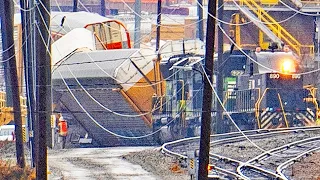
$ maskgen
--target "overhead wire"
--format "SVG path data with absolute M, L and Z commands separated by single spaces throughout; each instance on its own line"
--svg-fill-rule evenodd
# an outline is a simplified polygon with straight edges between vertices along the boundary
M 273 72 L 279 72 L 278 70 L 268 67 L 260 63 L 254 59 L 249 55 L 235 42 L 234 41 L 224 30 L 219 24 L 218 26 L 219 28 L 232 44 L 234 44 L 242 53 L 243 54 L 253 62 L 256 64 Z M 306 71 L 308 72 L 298 73 L 292 73 L 295 75 L 304 75 L 309 74 L 320 71 L 320 68 L 319 68 L 315 70 Z
M 126 117 L 139 117 L 144 116 L 148 114 L 152 113 L 158 110 L 164 106 L 166 105 L 164 104 L 154 109 L 153 109 L 149 112 L 141 113 L 143 114 L 134 115 L 130 115 L 119 113 L 118 113 L 114 111 L 109 108 L 108 108 L 101 103 L 88 92 L 79 81 L 78 78 L 77 78 L 69 67 L 69 66 L 67 67 L 69 71 L 72 75 L 74 79 L 75 79 L 77 83 L 86 94 L 95 102 L 101 107 L 106 110 L 116 115 Z M 177 93 L 181 91 L 183 89 L 179 89 L 177 92 Z M 168 99 L 168 101 L 166 101 L 166 103 L 170 101 L 172 99 Z M 171 75 L 172 76 L 175 74 Z M 178 71 L 180 71 L 179 69 Z
M 206 72 L 205 68 L 201 63 L 201 67 L 203 71 L 204 76 L 206 77 L 206 82 L 207 80 L 210 85 L 210 89 L 211 88 L 216 98 L 216 99 L 223 109 L 224 112 L 227 112 L 227 110 L 224 106 L 223 103 L 219 97 L 211 81 Z M 266 151 L 255 143 L 248 137 L 247 136 L 239 127 L 235 122 L 232 117 L 231 117 L 229 113 L 226 113 L 227 116 L 231 121 L 235 127 L 241 134 L 243 136 L 253 145 L 258 148 L 258 149 L 262 151 Z
M 230 25 L 237 25 L 241 26 L 251 24 L 249 23 L 253 23 L 252 20 L 246 22 L 240 23 L 231 23 L 218 18 L 218 17 L 213 16 L 211 13 L 209 13 L 205 7 L 197 2 L 198 5 L 204 10 L 206 10 L 206 12 L 209 16 L 213 18 L 217 21 L 223 24 Z M 272 25 L 273 24 L 279 23 L 280 24 L 285 22 L 291 19 L 299 13 L 294 13 L 294 14 L 285 19 L 284 19 L 280 21 L 276 21 L 276 23 L 270 23 L 264 22 L 260 20 L 256 20 L 257 22 L 268 25 L 268 24 Z M 240 11 L 241 7 L 238 3 L 234 0 L 232 1 L 234 2 Z
M 233 40 L 227 35 L 225 31 L 222 32 L 229 38 L 229 39 L 232 43 L 236 45 L 238 49 L 241 49 L 240 51 L 241 51 L 254 62 L 261 66 L 266 68 L 267 69 L 274 71 L 277 71 L 275 70 L 270 68 L 259 63 L 244 52 L 241 48 L 239 48 Z M 309 72 L 301 73 L 299 74 L 307 74 L 319 71 L 320 69 L 316 70 L 310 71 Z M 101 70 L 104 71 L 109 77 L 113 77 L 111 76 L 109 76 L 111 75 L 106 72 L 107 71 Z M 93 63 L 95 63 L 97 65 L 92 58 L 90 58 Z M 209 15 L 210 15 L 214 18 L 215 17 L 210 14 Z M 121 82 L 119 83 L 123 83 L 125 82 Z M 219 28 L 221 29 L 220 25 Z
M 115 80 L 119 82 L 120 84 L 124 84 L 127 82 L 122 82 L 115 78 L 111 75 L 98 65 L 96 61 L 92 59 L 92 58 L 87 52 L 86 54 L 92 62 L 93 63 L 100 69 L 109 77 L 110 77 Z M 152 86 L 160 83 L 163 81 L 159 81 L 158 82 L 148 85 L 143 85 L 145 86 L 138 85 L 134 87 L 141 87 Z M 147 55 L 141 55 L 140 58 L 143 57 L 149 56 Z M 46 8 L 46 12 L 49 14 L 50 14 L 48 10 Z M 48 27 L 46 27 L 47 31 L 50 32 Z M 139 56 L 137 57 L 133 57 L 135 58 L 139 58 Z M 40 1 L 41 5 L 44 5 L 41 3 Z M 43 21 L 43 18 L 41 15 L 42 19 Z M 154 56 L 152 55 L 154 54 L 150 55 L 150 56 Z M 126 58 L 121 58 L 124 59 Z M 165 54 L 164 52 L 163 54 Z M 156 55 L 155 53 L 154 55 Z
M 51 57 L 50 46 L 50 39 L 52 38 L 51 35 L 50 30 L 46 23 L 45 22 L 43 15 L 40 13 L 39 14 L 41 19 L 44 23 L 46 30 L 47 31 L 49 35 L 47 40 L 45 40 L 41 32 L 40 31 L 40 27 L 39 29 L 38 23 L 35 23 L 37 27 L 37 28 L 42 40 L 43 40 L 43 42 L 46 46 L 46 50 L 48 54 L 50 54 Z M 50 13 L 47 8 L 43 5 L 42 1 L 39 1 L 42 6 L 43 6 L 44 9 L 48 14 L 50 18 Z M 38 11 L 40 12 L 40 10 L 38 6 L 37 7 Z
M 78 1 L 84 9 L 88 12 L 90 11 L 86 8 L 86 6 L 81 2 L 83 1 L 79 0 Z
M 60 72 L 59 71 L 60 76 L 67 88 L 69 92 L 80 107 L 94 123 L 102 129 L 108 133 L 115 136 L 120 138 L 131 139 L 139 139 L 144 138 L 155 135 L 155 134 L 160 132 L 163 126 L 164 127 L 169 125 L 174 121 L 175 121 L 178 116 L 182 111 L 178 111 L 176 115 L 172 116 L 173 117 L 167 124 L 162 126 L 158 129 L 154 131 L 151 133 L 145 135 L 139 136 L 126 136 L 118 134 L 108 129 L 103 126 L 97 121 L 95 119 L 83 106 L 76 97 L 69 87 L 67 83 Z
M 310 73 L 317 72 L 319 70 L 312 70 L 314 71 L 310 71 Z M 213 15 L 209 14 L 211 16 L 217 20 L 219 20 L 219 19 L 214 17 Z M 58 7 L 60 10 L 62 9 L 58 6 Z M 47 9 L 45 10 L 49 13 Z M 270 69 L 269 67 L 268 69 Z M 306 74 L 305 72 L 304 74 Z M 14 1 L 15 0 L 13 0 L 13 1 Z M 56 2 L 57 2 L 57 1 L 56 0 Z M 40 3 L 41 3 L 41 2 L 40 1 Z M 36 7 L 36 6 L 35 5 L 35 7 Z M 202 7 L 203 7 L 203 6 L 202 5 Z M 42 18 L 43 18 L 43 17 L 42 16 Z M 226 34 L 225 33 L 225 35 L 226 35 Z M 231 41 L 232 41 L 232 40 L 231 39 Z M 254 60 L 253 59 L 253 61 L 254 61 Z
M 202 67 L 203 74 L 206 78 L 206 79 L 209 83 L 211 89 L 215 96 L 217 101 L 220 105 L 228 118 L 232 123 L 239 133 L 251 144 L 258 149 L 263 152 L 267 152 L 269 151 L 261 147 L 251 140 L 240 128 L 234 120 L 230 115 L 227 110 L 223 104 L 222 100 L 219 97 L 216 90 L 215 89 L 212 82 L 211 81 L 208 75 L 205 70 L 205 68 L 201 63 L 201 69 Z M 273 153 L 269 153 L 271 154 L 278 157 L 283 157 L 285 156 L 275 154 Z
M 125 136 L 120 136 L 123 137 L 127 137 Z M 67 86 L 69 90 L 70 90 L 68 86 Z M 141 137 L 143 137 L 142 135 Z M 60 75 L 61 75 L 61 74 L 60 73 Z M 136 138 L 137 138 L 137 137 L 136 136 Z
M 14 54 L 10 57 L 9 57 L 6 59 L 4 59 L 0 60 L 0 63 L 4 63 L 14 58 L 15 57 L 17 52 L 21 52 L 23 47 L 25 46 L 26 40 L 23 40 L 21 47 L 20 47 L 17 49 L 15 49 L 15 54 Z M 8 48 L 4 49 L 1 49 L 0 52 L 1 50 L 0 54 L 3 55 L 3 53 L 7 52 L 9 50 L 15 46 L 15 43 L 11 44 Z M 27 39 L 29 38 L 32 32 L 32 31 L 27 34 Z M 22 27 L 22 32 L 27 28 L 25 28 L 26 26 L 25 24 L 25 26 L 23 29 Z M 38 7 L 36 5 L 31 8 L 35 9 L 33 8 Z M 25 10 L 21 8 L 20 10 L 25 11 Z M 11 0 L 15 3 L 17 3 L 13 0 Z M 19 34 L 18 35 L 19 37 Z
M 298 14 L 297 12 L 292 15 L 288 17 L 287 18 L 280 21 L 276 21 L 275 23 L 271 22 L 264 22 L 260 20 L 257 21 L 263 24 L 270 25 L 272 24 L 283 23 L 291 19 L 297 15 Z M 224 21 L 218 18 L 213 16 L 213 15 L 209 13 L 209 15 L 218 21 L 218 22 L 229 25 L 246 25 L 252 22 L 251 19 L 249 22 L 241 23 L 232 23 Z M 123 3 L 135 14 L 137 14 L 129 5 L 122 0 Z M 197 22 L 186 25 L 183 25 L 184 27 L 191 26 L 196 23 L 197 23 L 202 20 L 198 20 Z M 205 9 L 203 5 L 199 4 L 199 2 L 196 3 L 204 10 Z M 233 1 L 240 10 L 241 8 L 241 7 L 233 0 Z M 172 28 L 173 27 L 162 25 L 159 26 L 170 28 Z M 141 15 L 140 17 L 142 18 Z M 221 8 L 220 6 L 219 8 Z M 142 37 L 141 39 L 143 39 Z
M 154 135 L 160 131 L 161 131 L 161 126 L 158 130 L 146 135 L 133 137 L 120 135 L 121 134 L 117 134 L 104 127 L 95 120 L 87 111 L 81 104 L 72 92 L 69 87 L 65 80 L 60 72 L 59 73 L 68 90 L 71 94 L 80 107 L 88 116 L 94 123 L 107 132 L 115 136 L 123 138 L 136 139 L 143 138 Z M 175 119 L 175 118 L 170 121 L 169 121 L 167 125 L 168 125 L 174 121 Z M 41 36 L 43 38 L 41 38 L 45 43 L 45 41 L 42 35 Z M 49 55 L 51 56 L 51 54 L 49 51 Z M 47 28 L 46 28 L 47 30 L 49 29 Z M 42 19 L 43 21 L 43 18 Z
M 31 10 L 36 9 L 34 8 L 38 5 L 34 5 L 33 7 L 27 9 L 21 8 L 20 4 L 19 4 L 14 0 L 11 1 L 15 4 L 15 7 L 19 8 L 19 10 L 26 12 L 33 11 Z
M 299 14 L 307 16 L 312 16 L 316 17 L 320 16 L 319 11 L 318 14 L 305 13 L 305 12 L 300 11 L 303 7 L 300 8 L 300 10 L 297 10 L 291 7 L 287 4 L 281 0 L 278 1 L 289 9 Z M 304 7 L 306 5 L 305 3 Z

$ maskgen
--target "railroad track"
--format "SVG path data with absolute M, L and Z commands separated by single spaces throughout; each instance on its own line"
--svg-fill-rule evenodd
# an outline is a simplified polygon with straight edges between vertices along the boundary
M 270 130 L 256 130 L 244 131 L 245 138 L 241 133 L 237 132 L 215 135 L 210 136 L 210 144 L 211 148 L 210 153 L 210 163 L 214 165 L 215 167 L 213 172 L 208 172 L 227 179 L 250 179 L 258 177 L 262 179 L 268 179 L 273 178 L 282 179 L 286 179 L 283 173 L 285 169 L 296 160 L 317 149 L 312 147 L 311 143 L 317 139 L 320 134 L 320 127 L 300 127 L 298 128 L 294 128 Z M 188 159 L 187 152 L 194 151 L 199 148 L 199 137 L 189 138 L 167 143 L 162 146 L 162 150 L 165 154 L 186 160 Z M 300 147 L 299 142 L 303 142 L 308 140 L 309 147 L 301 148 L 298 153 L 297 148 Z M 240 144 L 248 140 L 247 138 L 254 142 L 258 147 L 251 146 L 250 144 L 244 145 Z M 275 155 L 279 153 L 285 157 L 281 162 L 279 159 L 280 155 Z M 274 165 L 272 166 L 262 166 L 261 163 L 262 163 Z M 295 150 L 292 149 L 294 143 L 297 143 Z M 265 143 L 269 141 L 275 141 L 274 143 Z M 297 151 L 297 154 L 292 154 L 292 151 Z M 270 154 L 274 155 L 274 158 L 270 158 Z M 290 146 L 292 150 L 287 150 Z M 287 156 L 284 156 L 285 152 L 287 152 Z M 245 156 L 246 152 L 249 156 Z M 278 144 L 276 141 L 281 141 Z M 278 148 L 283 150 L 281 152 Z M 303 146 L 307 146 L 305 143 Z
M 261 179 L 265 178 L 266 179 L 275 178 L 288 179 L 282 172 L 283 168 L 277 168 L 282 164 L 288 161 L 292 161 L 303 154 L 309 153 L 318 149 L 320 144 L 320 136 L 314 137 L 296 141 L 270 150 L 238 166 L 237 170 L 239 174 L 250 179 L 257 179 L 257 178 Z M 265 173 L 259 173 L 263 171 Z M 263 175 L 263 177 L 260 176 Z

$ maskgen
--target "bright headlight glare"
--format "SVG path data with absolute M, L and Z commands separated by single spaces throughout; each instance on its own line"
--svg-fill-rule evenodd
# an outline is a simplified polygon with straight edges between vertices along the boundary
M 293 69 L 293 64 L 291 60 L 285 60 L 282 64 L 282 71 L 286 73 L 291 72 Z

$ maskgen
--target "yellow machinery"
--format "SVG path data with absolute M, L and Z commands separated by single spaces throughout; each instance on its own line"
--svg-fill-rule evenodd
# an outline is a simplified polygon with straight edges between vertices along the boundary
M 14 120 L 13 107 L 7 107 L 6 104 L 6 93 L 2 91 L 0 93 L 0 126 L 3 125 L 5 125 L 9 123 Z M 26 121 L 27 110 L 26 103 L 26 98 L 22 97 L 20 97 L 21 108 L 22 124 L 25 125 Z
M 260 21 L 266 24 L 267 28 L 268 28 L 282 41 L 287 45 L 289 45 L 292 50 L 297 54 L 300 56 L 304 54 L 306 54 L 313 55 L 314 51 L 314 46 L 312 45 L 308 45 L 302 44 L 294 37 L 284 28 L 272 17 L 255 1 L 253 0 L 241 0 L 239 5 L 243 6 L 248 7 L 257 17 Z M 244 19 L 238 14 L 234 14 L 231 20 L 231 23 L 236 24 L 238 25 L 234 25 L 230 26 L 230 33 L 231 37 L 233 37 L 235 41 L 240 47 L 245 46 L 251 46 L 249 45 L 241 44 L 240 39 L 240 28 L 239 24 L 243 23 Z M 270 42 L 266 36 L 262 31 L 263 30 L 259 30 L 259 46 L 263 49 L 267 49 L 271 42 Z M 276 4 L 277 2 L 278 1 L 273 2 Z M 272 4 L 274 3 L 268 2 Z M 262 0 L 261 3 L 263 3 Z

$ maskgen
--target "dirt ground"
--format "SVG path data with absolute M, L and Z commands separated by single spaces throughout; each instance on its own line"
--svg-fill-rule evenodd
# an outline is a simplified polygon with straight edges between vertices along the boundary
M 48 162 L 51 174 L 49 179 L 57 180 L 62 179 L 68 180 L 69 179 L 129 179 L 139 179 L 172 180 L 185 180 L 190 179 L 187 172 L 186 168 L 180 168 L 176 159 L 166 156 L 162 154 L 159 147 L 157 148 L 149 147 L 144 150 L 144 148 L 137 150 L 125 152 L 124 148 L 118 147 L 118 149 L 111 151 L 102 148 L 96 149 L 88 149 L 90 148 L 80 149 L 48 150 Z M 287 179 L 302 180 L 320 180 L 320 151 L 319 153 L 315 153 L 294 164 L 288 170 L 292 176 Z M 14 144 L 8 144 L 0 148 L 0 159 L 4 160 L 15 159 L 15 151 Z M 119 167 L 115 169 L 110 167 L 117 163 L 117 162 L 124 163 L 124 165 L 118 165 Z M 128 166 L 132 166 L 132 171 L 128 170 Z M 28 156 L 26 157 L 27 161 L 29 161 Z M 29 153 L 26 148 L 26 153 Z M 138 177 L 134 174 L 138 174 Z
M 320 152 L 319 152 L 312 154 L 312 155 L 305 158 L 298 162 L 297 162 L 290 167 L 291 171 L 291 178 L 295 180 L 320 180 Z
M 159 148 L 147 147 L 114 147 L 110 148 L 90 148 L 66 149 L 58 151 L 57 150 L 49 151 L 48 162 L 51 173 L 50 179 L 102 179 L 118 180 L 123 179 L 130 180 L 144 179 L 153 180 L 187 180 L 186 171 L 178 167 L 174 160 L 160 153 Z

